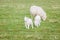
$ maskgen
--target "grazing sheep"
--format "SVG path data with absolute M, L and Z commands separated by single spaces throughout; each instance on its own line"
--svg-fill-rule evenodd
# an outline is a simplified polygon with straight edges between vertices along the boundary
M 25 26 L 28 30 L 30 26 L 31 25 L 33 29 L 33 24 L 32 19 L 29 18 L 25 16 L 24 18 L 25 24 Z
M 35 26 L 38 26 L 36 27 L 40 26 L 41 20 L 40 16 L 38 15 L 36 15 L 34 21 Z
M 47 16 L 46 15 L 45 11 L 40 7 L 38 6 L 31 6 L 30 8 L 30 12 L 33 16 L 40 15 L 43 20 L 45 21 Z

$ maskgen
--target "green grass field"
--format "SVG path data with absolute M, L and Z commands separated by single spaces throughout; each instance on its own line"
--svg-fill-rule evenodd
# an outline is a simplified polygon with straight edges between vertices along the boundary
M 60 40 L 60 0 L 0 0 L 0 40 Z M 37 27 L 39 28 L 35 27 L 32 29 L 31 27 L 29 30 L 25 28 L 24 24 L 24 20 L 23 20 L 25 15 L 29 17 L 31 17 L 29 10 L 29 9 L 31 5 L 35 5 L 40 6 L 46 11 L 47 15 L 47 20 L 46 21 L 42 21 L 41 24 L 41 26 Z

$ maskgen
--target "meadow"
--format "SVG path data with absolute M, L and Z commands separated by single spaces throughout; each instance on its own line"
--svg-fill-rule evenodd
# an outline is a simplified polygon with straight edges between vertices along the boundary
M 0 0 L 0 40 L 60 40 L 60 0 Z M 44 9 L 47 14 L 47 18 L 46 21 L 42 21 L 40 26 L 38 28 L 34 26 L 33 30 L 32 28 L 28 29 L 25 28 L 24 23 L 24 16 L 27 16 L 31 18 L 30 11 L 29 12 L 30 6 L 32 6 L 33 5 L 40 6 Z

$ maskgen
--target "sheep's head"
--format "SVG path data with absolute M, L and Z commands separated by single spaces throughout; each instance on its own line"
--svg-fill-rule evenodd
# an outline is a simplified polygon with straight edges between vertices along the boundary
M 42 20 L 45 21 L 47 17 L 48 16 L 42 16 Z

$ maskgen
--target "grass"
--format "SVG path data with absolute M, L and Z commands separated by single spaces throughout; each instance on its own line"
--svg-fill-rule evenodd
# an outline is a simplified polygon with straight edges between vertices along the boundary
M 0 0 L 0 40 L 60 40 L 60 0 Z M 25 28 L 24 24 L 24 20 L 23 19 L 25 15 L 29 17 L 31 17 L 29 10 L 29 9 L 31 5 L 35 5 L 40 6 L 46 11 L 47 15 L 47 20 L 46 21 L 42 21 L 41 26 L 37 27 L 39 28 L 35 27 L 32 29 L 31 27 L 29 30 Z

